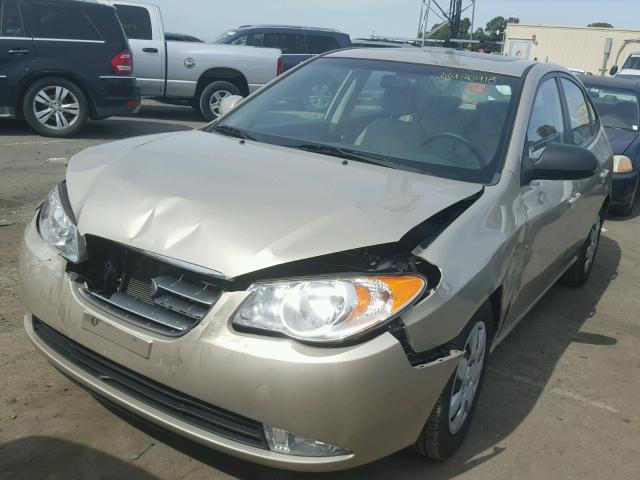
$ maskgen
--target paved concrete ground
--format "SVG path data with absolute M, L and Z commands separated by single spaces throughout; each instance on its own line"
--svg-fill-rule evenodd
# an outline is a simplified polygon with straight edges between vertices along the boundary
M 640 205 L 630 219 L 609 219 L 590 283 L 579 291 L 557 285 L 491 357 L 490 368 L 470 433 L 460 452 L 444 464 L 426 461 L 409 452 L 402 452 L 368 466 L 340 474 L 307 476 L 266 469 L 181 442 L 178 450 L 166 444 L 176 445 L 176 440 L 148 430 L 140 431 L 96 402 L 93 398 L 61 376 L 31 346 L 21 328 L 23 310 L 17 289 L 17 255 L 22 232 L 37 205 L 54 183 L 64 178 L 65 160 L 85 147 L 128 136 L 190 128 L 201 123 L 189 108 L 146 105 L 140 116 L 92 123 L 80 139 L 57 141 L 37 137 L 22 122 L 0 121 L 0 226 L 0 248 L 0 479 L 225 479 L 229 478 L 262 479 L 322 478 L 341 479 L 582 479 L 636 480 L 640 478 L 640 245 Z

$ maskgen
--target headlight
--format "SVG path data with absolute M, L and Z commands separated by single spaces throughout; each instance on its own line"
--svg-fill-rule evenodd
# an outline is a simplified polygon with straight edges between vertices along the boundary
M 631 160 L 627 156 L 621 155 L 614 155 L 614 165 L 613 169 L 614 173 L 627 173 L 633 171 L 633 166 Z
M 233 320 L 234 326 L 279 333 L 299 340 L 311 342 L 335 342 L 360 334 L 382 324 L 400 312 L 421 296 L 426 287 L 426 279 L 417 275 L 390 275 L 388 276 L 325 278 L 258 283 L 251 286 L 249 296 L 240 307 Z
M 84 239 L 79 233 L 75 224 L 75 220 L 67 196 L 66 188 L 64 184 L 59 184 L 50 192 L 43 204 L 38 219 L 38 223 L 39 231 L 43 239 L 61 252 L 62 256 L 73 263 L 77 263 L 84 259 L 86 255 L 86 250 Z

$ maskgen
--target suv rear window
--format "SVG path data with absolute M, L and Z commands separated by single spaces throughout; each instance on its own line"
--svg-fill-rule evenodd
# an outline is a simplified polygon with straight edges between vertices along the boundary
M 37 27 L 37 37 L 55 39 L 85 40 L 100 41 L 102 39 L 96 28 L 84 12 L 79 8 L 46 4 L 34 4 L 33 6 Z
M 333 50 L 339 49 L 340 47 L 336 39 L 330 36 L 316 35 L 304 35 L 303 37 L 306 44 L 305 49 L 305 53 L 312 54 L 319 54 L 327 52 Z
M 141 7 L 115 4 L 115 6 L 126 35 L 128 39 L 147 40 L 152 40 L 152 27 L 150 15 L 147 9 L 143 7 Z
M 16 0 L 5 0 L 4 3 L 0 3 L 0 35 L 8 37 L 24 37 L 25 35 L 21 17 Z

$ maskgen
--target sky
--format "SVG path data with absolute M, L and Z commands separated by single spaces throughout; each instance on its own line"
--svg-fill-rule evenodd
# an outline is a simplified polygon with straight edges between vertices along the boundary
M 195 35 L 206 40 L 214 39 L 221 33 L 239 25 L 257 23 L 278 23 L 336 28 L 350 34 L 353 38 L 370 36 L 373 31 L 376 35 L 406 37 L 416 36 L 421 0 L 236 0 L 232 1 L 214 0 L 140 0 L 149 3 L 155 3 L 161 7 L 166 31 Z M 476 27 L 483 26 L 492 18 L 499 15 L 506 17 L 514 15 L 520 18 L 522 23 L 581 26 L 594 22 L 608 22 L 619 28 L 640 29 L 640 0 L 476 0 Z M 449 0 L 439 0 L 440 5 L 446 8 L 449 4 Z M 464 0 L 464 6 L 470 4 L 470 0 Z

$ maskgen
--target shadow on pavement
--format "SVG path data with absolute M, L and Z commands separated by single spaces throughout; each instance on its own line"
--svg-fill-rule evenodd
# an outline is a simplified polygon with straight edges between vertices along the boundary
M 5 443 L 0 445 L 0 477 L 4 480 L 33 480 L 37 479 L 58 480 L 71 480 L 80 479 L 103 480 L 111 479 L 154 480 L 158 478 L 147 473 L 133 464 L 88 447 L 58 438 L 39 436 L 33 436 Z
M 463 473 L 501 454 L 506 448 L 500 445 L 528 416 L 546 387 L 559 359 L 573 342 L 606 347 L 617 344 L 616 338 L 580 331 L 583 324 L 595 314 L 598 302 L 616 275 L 621 256 L 619 244 L 603 235 L 598 255 L 590 280 L 586 286 L 575 289 L 556 284 L 506 340 L 498 347 L 490 359 L 489 369 L 469 434 L 459 451 L 446 462 L 430 461 L 406 450 L 371 464 L 347 471 L 325 474 L 305 474 L 269 469 L 210 450 L 130 417 L 124 412 L 108 407 L 123 419 L 164 443 L 200 461 L 237 478 L 256 480 L 332 479 L 337 480 L 368 479 L 444 480 Z M 384 432 L 380 432 L 379 441 L 384 442 Z
M 190 107 L 156 104 L 144 105 L 142 109 L 138 114 L 125 117 L 114 117 L 98 121 L 89 121 L 84 131 L 68 140 L 114 140 L 136 136 L 158 133 L 168 133 L 189 130 L 206 124 L 202 116 Z M 3 119 L 0 123 L 0 136 L 28 136 L 30 141 L 39 135 L 22 119 Z M 39 137 L 46 141 L 48 137 Z

